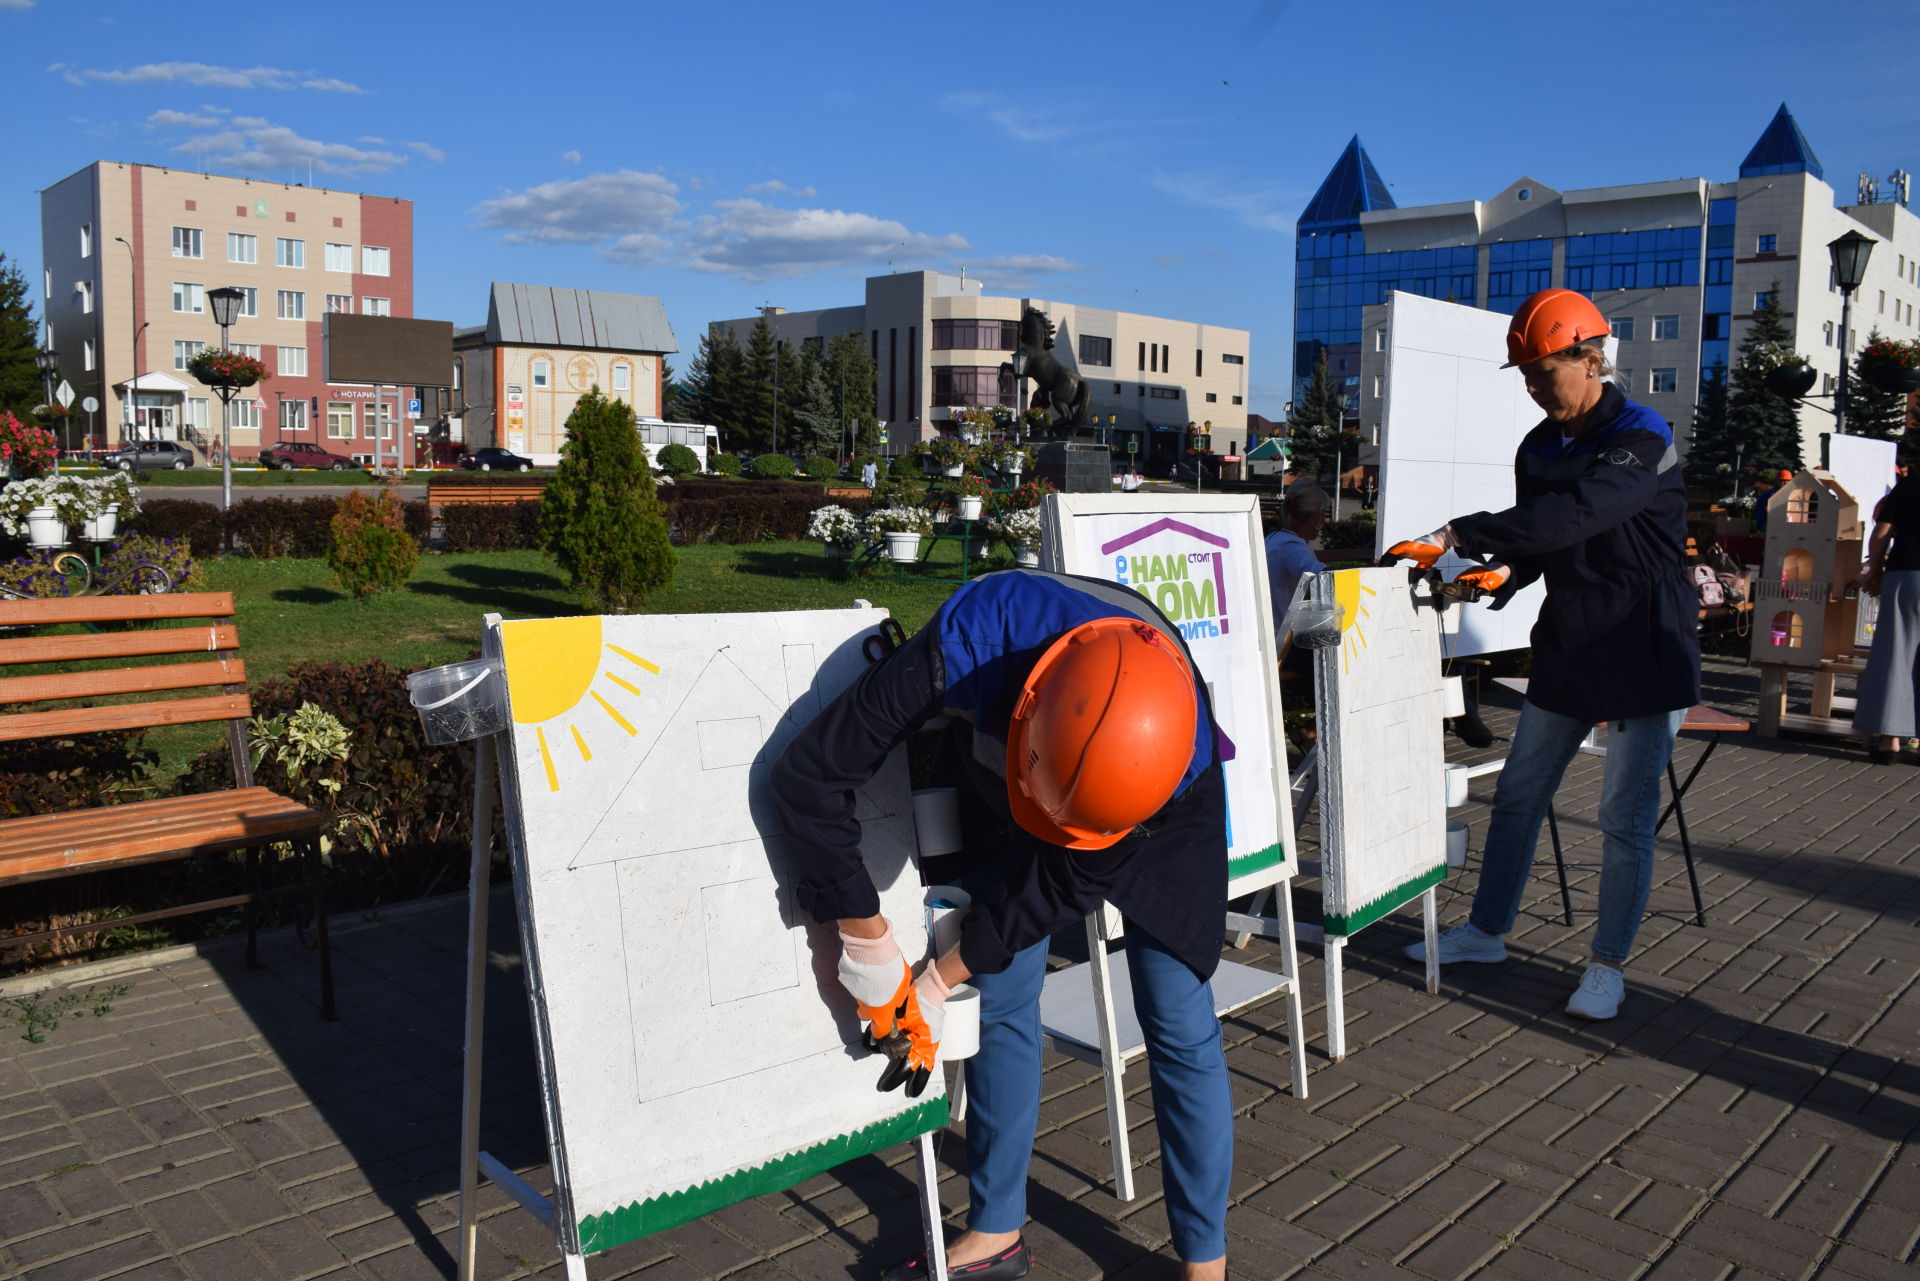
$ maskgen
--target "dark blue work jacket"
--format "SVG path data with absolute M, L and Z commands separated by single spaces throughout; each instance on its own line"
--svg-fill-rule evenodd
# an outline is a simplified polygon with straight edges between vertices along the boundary
M 1556 421 L 1545 420 L 1525 437 L 1515 458 L 1516 505 L 1503 511 L 1458 517 L 1449 523 L 1463 553 L 1507 564 L 1515 571 L 1499 602 L 1537 579 L 1545 579 L 1546 596 L 1532 634 L 1533 660 L 1527 700 L 1546 710 L 1596 723 L 1692 707 L 1699 699 L 1698 599 L 1685 570 L 1687 499 L 1669 427 L 1661 417 L 1608 384 L 1579 437 L 1567 444 Z
M 771 771 L 770 794 L 795 870 L 797 904 L 818 921 L 877 915 L 880 900 L 860 856 L 854 791 L 877 772 L 889 751 L 915 731 L 938 724 L 944 731 L 941 760 L 961 795 L 963 850 L 956 858 L 975 901 L 961 926 L 961 958 L 973 973 L 999 973 L 1017 952 L 1077 922 L 1106 899 L 1206 978 L 1218 963 L 1224 923 L 1227 856 L 1225 795 L 1204 683 L 1195 682 L 1200 709 L 1189 767 L 1174 797 L 1155 815 L 1105 851 L 1071 851 L 1028 835 L 1009 817 L 1005 776 L 1006 737 L 1014 703 L 1029 671 L 1048 646 L 1068 629 L 1100 618 L 1133 616 L 1157 628 L 1193 662 L 1178 631 L 1145 597 L 1109 581 L 1012 569 L 975 579 L 955 593 L 928 624 L 891 655 L 867 669 L 789 742 Z

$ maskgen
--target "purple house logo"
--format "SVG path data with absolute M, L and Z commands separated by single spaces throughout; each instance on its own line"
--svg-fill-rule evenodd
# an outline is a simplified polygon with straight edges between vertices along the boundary
M 1101 545 L 1101 554 L 1110 558 L 1114 582 L 1130 587 L 1153 602 L 1180 630 L 1189 641 L 1226 635 L 1229 630 L 1229 609 L 1224 562 L 1231 540 L 1172 517 L 1161 517 Z M 1137 546 L 1166 533 L 1180 536 L 1177 540 L 1162 540 L 1153 550 Z

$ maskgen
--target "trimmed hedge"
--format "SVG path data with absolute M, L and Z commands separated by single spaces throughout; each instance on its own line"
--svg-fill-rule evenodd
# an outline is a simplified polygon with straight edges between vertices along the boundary
M 499 505 L 455 505 L 444 508 L 442 515 L 442 536 L 443 550 L 450 553 L 466 553 L 538 549 L 539 501 L 528 501 Z
M 826 501 L 821 486 L 781 480 L 722 481 L 689 477 L 664 491 L 670 537 L 677 544 L 708 542 L 741 543 L 796 540 L 804 537 L 809 515 Z M 843 499 L 838 502 L 859 515 L 868 505 L 865 499 Z

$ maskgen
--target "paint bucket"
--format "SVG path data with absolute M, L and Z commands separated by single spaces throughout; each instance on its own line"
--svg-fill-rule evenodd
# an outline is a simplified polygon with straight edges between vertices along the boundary
M 428 744 L 441 745 L 480 738 L 507 728 L 507 708 L 503 683 L 492 660 L 482 659 L 449 664 L 416 672 L 406 677 L 409 699 L 417 712 Z
M 1442 684 L 1443 717 L 1450 718 L 1464 716 L 1466 712 L 1464 689 L 1464 678 L 1459 676 L 1443 677 Z
M 955 852 L 963 848 L 959 815 L 957 788 L 928 788 L 912 791 L 912 803 L 918 851 L 922 858 Z
M 980 1018 L 979 991 L 965 983 L 952 987 L 944 1004 L 944 1018 L 937 1056 L 937 1061 L 950 1063 L 977 1055 L 979 1048 Z
M 925 925 L 929 942 L 929 956 L 936 959 L 958 944 L 960 936 L 960 921 L 972 903 L 970 894 L 956 886 L 938 885 L 929 887 L 924 891 Z
M 1444 767 L 1444 787 L 1445 807 L 1452 808 L 1466 804 L 1468 800 L 1469 774 L 1468 768 L 1465 764 L 1447 763 Z
M 1467 852 L 1469 827 L 1465 822 L 1457 820 L 1448 820 L 1447 825 L 1447 865 L 1451 868 L 1459 868 L 1464 866 Z

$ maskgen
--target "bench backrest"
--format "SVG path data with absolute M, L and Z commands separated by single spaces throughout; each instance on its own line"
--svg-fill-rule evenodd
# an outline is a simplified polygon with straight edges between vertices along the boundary
M 136 622 L 160 625 L 117 631 L 22 635 L 0 634 L 0 671 L 23 664 L 79 665 L 73 671 L 0 677 L 0 742 L 226 720 L 236 787 L 253 783 L 243 729 L 251 710 L 229 591 L 0 601 L 0 628 Z M 21 704 L 213 690 L 181 696 L 42 710 L 14 710 Z M 130 666 L 125 660 L 186 654 L 202 655 L 201 660 Z

